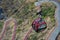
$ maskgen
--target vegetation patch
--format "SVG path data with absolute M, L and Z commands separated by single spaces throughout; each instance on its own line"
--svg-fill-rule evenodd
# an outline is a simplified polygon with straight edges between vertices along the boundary
M 29 40 L 35 40 L 35 38 L 36 38 L 36 40 L 45 40 L 45 37 L 48 36 L 46 35 L 49 32 L 49 30 L 51 30 L 51 28 L 53 28 L 55 26 L 55 18 L 54 15 L 55 15 L 55 10 L 56 10 L 56 7 L 54 3 L 51 2 L 44 2 L 44 3 L 42 3 L 41 8 L 42 8 L 42 17 L 46 22 L 47 23 L 47 29 L 46 29 L 47 31 L 46 31 L 43 33 L 43 32 L 40 32 L 40 33 L 35 33 L 35 32 L 32 32 L 32 34 L 30 34 L 30 36 L 29 36 Z M 31 35 L 33 35 L 32 37 Z M 33 37 L 33 36 L 35 36 Z M 34 37 L 36 37 L 34 38 Z M 33 33 L 34 33 L 34 34 Z M 37 35 L 36 35 L 37 34 Z
M 42 13 L 43 17 L 42 15 L 43 18 L 50 16 L 49 17 L 53 18 L 54 16 L 56 7 L 54 3 L 50 2 L 45 2 L 47 3 L 42 3 L 41 7 L 42 9 Z

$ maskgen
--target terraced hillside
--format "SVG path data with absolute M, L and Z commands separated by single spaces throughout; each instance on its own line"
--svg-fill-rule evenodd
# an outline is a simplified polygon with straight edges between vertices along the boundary
M 33 20 L 36 19 L 38 16 L 36 15 L 36 10 L 33 10 L 35 8 L 34 3 L 35 1 L 31 2 L 31 1 L 27 1 L 27 0 L 18 0 L 16 1 L 16 0 L 13 0 L 14 1 L 10 0 L 9 1 L 7 0 L 5 1 L 5 0 L 3 0 L 3 2 L 1 6 L 3 7 L 5 13 L 4 14 L 5 14 L 5 16 L 7 16 L 7 18 L 12 17 L 15 18 L 17 20 L 18 26 L 17 26 L 17 30 L 16 30 L 16 40 L 23 40 L 23 38 L 30 28 L 31 28 L 31 25 Z M 56 9 L 56 7 L 55 4 L 49 2 L 42 3 L 41 7 L 42 6 L 42 13 L 43 13 L 43 16 L 42 17 L 46 22 L 47 23 L 47 29 L 45 31 L 38 33 L 35 32 L 34 29 L 33 32 L 29 35 L 28 40 L 44 40 L 46 37 L 50 29 L 51 30 L 51 28 L 53 28 L 55 26 L 55 18 L 54 19 L 55 9 Z M 6 35 L 5 38 L 3 38 L 4 40 L 10 40 L 11 39 L 11 33 L 10 30 L 12 30 L 12 27 L 11 28 L 8 27 L 10 29 L 7 29 L 8 30 L 7 33 L 5 35 L 7 34 L 8 35 L 7 37 L 9 38 L 6 38 Z M 12 1 L 11 3 L 10 1 Z M 4 5 L 6 5 L 4 6 Z M 48 3 L 48 4 L 47 4 Z M 3 20 L 4 21 L 4 20 Z M 3 25 L 3 24 L 2 24 Z M 10 36 L 9 36 L 10 35 Z M 5 39 L 6 38 L 6 39 Z

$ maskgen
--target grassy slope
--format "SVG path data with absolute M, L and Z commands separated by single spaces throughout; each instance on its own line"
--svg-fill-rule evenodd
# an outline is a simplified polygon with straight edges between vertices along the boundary
M 28 38 L 28 40 L 37 40 L 38 39 L 38 40 L 43 40 L 46 36 L 50 29 L 51 30 L 51 28 L 55 26 L 54 12 L 55 13 L 55 5 L 51 3 L 46 4 L 44 3 L 42 4 L 42 11 L 43 11 L 43 15 L 42 18 L 44 18 L 47 23 L 48 28 L 44 32 L 37 33 L 33 30 L 33 32 L 30 34 L 30 37 Z M 19 40 L 21 39 L 22 40 L 27 31 L 31 28 L 31 24 L 33 20 L 36 19 L 38 16 L 35 15 L 36 13 L 33 11 L 33 12 L 30 12 L 30 14 L 28 13 L 28 15 L 26 15 L 27 19 L 26 18 L 24 22 L 22 21 L 22 24 L 18 26 L 18 28 L 17 28 L 17 39 L 19 39 Z M 33 3 L 31 5 L 29 5 L 29 11 L 32 10 L 32 8 L 34 8 L 34 5 L 32 6 Z M 28 7 L 25 7 L 28 8 Z M 25 16 L 22 16 L 25 17 Z M 51 7 L 51 6 L 53 6 Z M 47 8 L 47 7 L 49 7 Z M 33 14 L 31 15 L 31 14 Z M 29 3 L 30 4 L 30 3 Z M 50 5 L 51 4 L 51 5 Z M 26 12 L 26 11 L 25 12 Z M 24 12 L 23 12 L 24 13 Z M 21 20 L 21 19 L 20 19 Z
M 12 16 L 13 17 L 17 19 L 17 22 L 18 22 L 17 30 L 16 30 L 16 33 L 17 35 L 16 35 L 16 38 L 17 40 L 22 40 L 27 31 L 31 28 L 31 24 L 33 20 L 36 19 L 38 16 L 36 16 L 36 13 L 35 10 L 34 11 L 31 10 L 34 8 L 34 4 L 30 2 L 29 3 L 25 4 L 25 6 L 21 10 L 18 10 L 18 12 L 17 12 Z M 42 5 L 43 14 L 44 14 L 44 16 L 42 16 L 46 21 L 47 22 L 47 26 L 49 27 L 44 32 L 37 33 L 33 30 L 33 32 L 30 34 L 30 37 L 28 38 L 28 40 L 37 40 L 38 39 L 38 40 L 41 40 L 45 38 L 46 35 L 47 35 L 47 32 L 52 29 L 51 29 L 55 24 L 54 23 L 55 23 L 55 20 L 54 20 L 54 15 L 51 15 L 54 14 L 54 11 L 55 11 L 55 6 L 53 4 L 52 7 L 50 6 L 50 4 L 47 4 L 48 5 L 47 7 L 48 7 L 47 9 L 45 8 L 46 7 L 46 4 L 44 4 Z M 8 37 L 10 39 L 10 37 Z M 24 3 L 24 2 L 21 2 Z M 16 8 L 17 9 L 17 7 Z M 52 8 L 50 9 L 50 8 Z M 51 11 L 53 11 L 51 12 Z M 45 14 L 45 13 L 47 13 Z M 49 20 L 51 20 L 49 21 Z M 45 5 L 45 6 L 44 5 Z M 19 7 L 18 7 L 19 8 Z M 50 13 L 51 13 L 51 14 Z M 48 25 L 49 25 L 49 26 Z
M 54 15 L 56 6 L 52 3 L 48 2 L 44 3 L 42 3 L 41 7 L 42 5 L 42 14 L 43 14 L 42 18 L 44 18 L 47 24 L 47 26 L 48 28 L 43 32 L 38 33 L 32 32 L 32 34 L 30 34 L 30 38 L 27 40 L 38 40 L 36 39 L 40 40 L 44 40 L 47 35 L 48 31 L 52 29 L 51 28 L 55 26 L 55 22 Z M 47 5 L 47 3 L 48 3 L 48 4 Z

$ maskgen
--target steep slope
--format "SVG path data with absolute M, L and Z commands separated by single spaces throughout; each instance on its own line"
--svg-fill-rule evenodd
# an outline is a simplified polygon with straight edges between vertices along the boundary
M 4 11 L 8 18 L 11 17 L 16 18 L 18 24 L 16 32 L 16 40 L 22 40 L 27 31 L 31 28 L 31 25 L 32 21 L 38 17 L 36 14 L 36 10 L 32 10 L 35 8 L 34 3 L 35 2 L 32 2 L 28 1 L 30 2 L 25 2 L 26 0 L 21 1 L 23 0 L 16 0 L 18 1 L 14 0 L 13 1 L 12 3 L 14 4 L 12 5 L 7 4 L 9 5 L 5 4 L 10 1 L 5 2 L 4 6 L 5 5 L 7 6 L 4 7 L 3 5 L 3 7 L 5 11 Z M 43 15 L 42 18 L 44 18 L 45 22 L 46 20 L 47 25 L 47 29 L 45 31 L 38 33 L 36 33 L 33 29 L 33 32 L 29 35 L 28 40 L 44 40 L 47 35 L 47 34 L 49 31 L 50 29 L 51 31 L 51 27 L 52 29 L 55 25 L 55 21 L 54 17 L 55 9 L 56 8 L 54 4 L 53 3 L 49 3 L 49 1 L 47 5 L 47 3 L 43 3 L 42 6 Z M 7 31 L 8 30 L 6 34 L 8 35 L 7 38 L 8 36 L 7 40 L 10 40 L 12 32 L 11 34 L 10 30 L 12 30 L 12 26 L 9 30 L 7 27 Z M 12 1 L 13 0 L 11 0 L 11 1 Z M 3 0 L 3 2 L 4 2 L 4 1 Z M 51 6 L 52 6 L 52 7 L 51 8 Z M 5 10 L 6 9 L 8 10 Z M 10 36 L 9 37 L 9 35 L 10 35 Z M 6 36 L 5 35 L 5 37 L 6 37 Z

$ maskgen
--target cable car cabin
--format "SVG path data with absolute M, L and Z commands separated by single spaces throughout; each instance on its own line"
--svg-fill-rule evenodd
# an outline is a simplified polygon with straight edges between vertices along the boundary
M 41 18 L 39 18 L 35 19 L 32 23 L 32 28 L 37 32 L 38 32 L 48 27 L 47 26 L 47 25 L 45 21 Z

